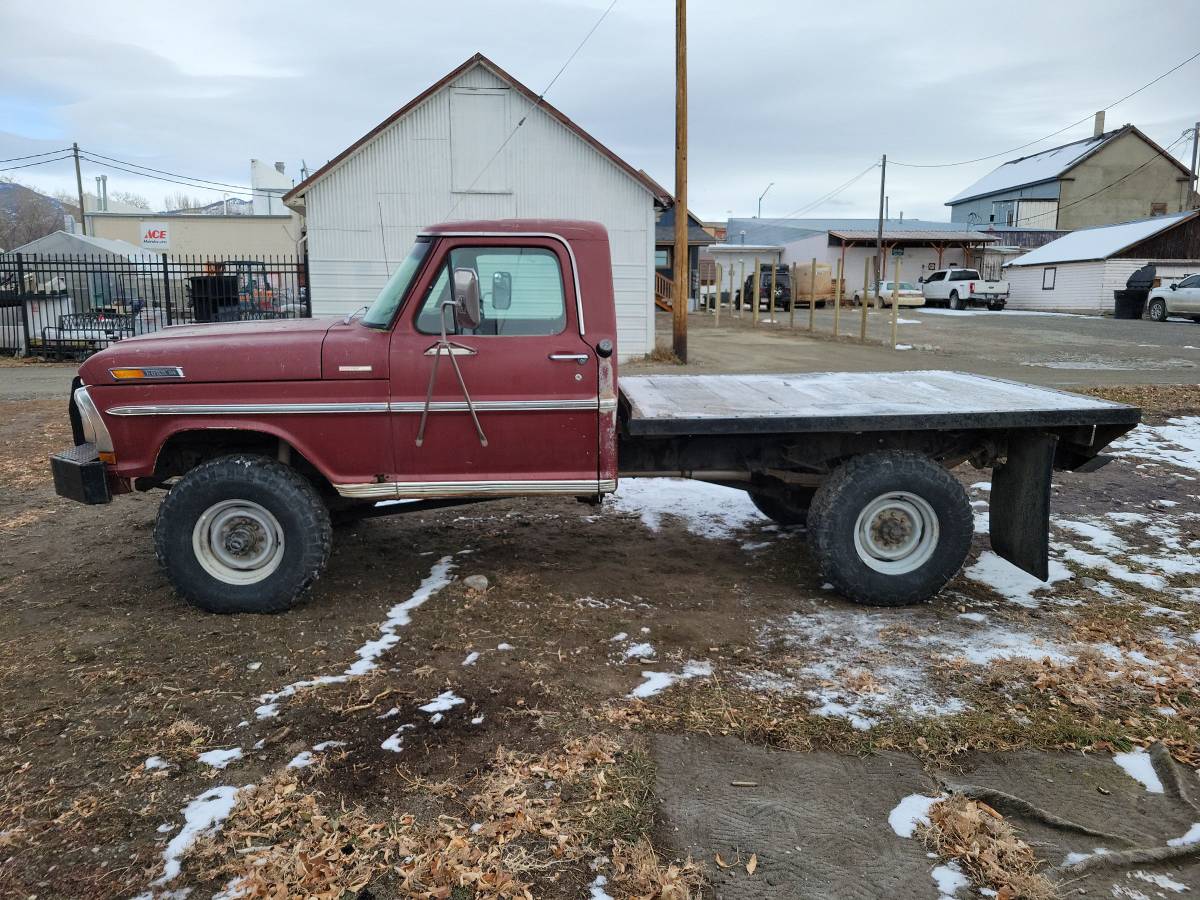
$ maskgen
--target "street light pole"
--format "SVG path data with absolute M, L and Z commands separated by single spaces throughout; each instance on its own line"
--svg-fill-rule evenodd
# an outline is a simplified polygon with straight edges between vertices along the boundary
M 761 208 L 762 200 L 773 185 L 773 182 L 768 184 L 768 185 L 761 195 L 759 196 L 757 206 L 757 218 L 761 218 Z
M 676 120 L 675 165 L 674 244 L 673 276 L 674 284 L 672 311 L 673 325 L 673 351 L 682 363 L 687 363 L 687 309 L 690 281 L 688 245 L 687 166 L 687 65 L 686 42 L 686 0 L 676 0 Z

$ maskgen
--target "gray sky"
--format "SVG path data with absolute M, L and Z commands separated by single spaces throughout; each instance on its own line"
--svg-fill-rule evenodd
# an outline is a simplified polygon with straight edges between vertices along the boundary
M 754 215 L 757 196 L 773 180 L 762 215 L 786 216 L 848 180 L 885 152 L 894 160 L 935 164 L 999 153 L 1064 126 L 1139 87 L 1196 51 L 1200 12 L 1196 0 L 1039 0 L 983 5 L 951 0 L 825 3 L 693 0 L 689 5 L 690 208 L 706 219 Z M 55 149 L 76 141 L 95 152 L 201 178 L 246 185 L 249 159 L 284 160 L 294 175 L 302 158 L 314 169 L 477 50 L 540 92 L 607 5 L 607 0 L 505 0 L 501 2 L 256 2 L 213 0 L 200 4 L 59 0 L 49 16 L 44 5 L 6 3 L 0 11 L 0 159 Z M 673 2 L 620 0 L 546 98 L 621 156 L 670 188 L 673 184 Z M 892 215 L 948 220 L 945 200 L 1005 159 L 1090 135 L 1090 120 L 1061 136 L 1007 157 L 952 169 L 888 169 Z M 1200 117 L 1200 59 L 1107 113 L 1109 128 L 1131 121 L 1164 146 Z M 873 216 L 877 202 L 877 171 L 807 215 Z M 217 200 L 221 195 L 109 172 L 109 191 L 136 190 L 157 208 L 175 190 Z M 42 189 L 74 188 L 69 162 L 0 173 Z M 102 169 L 87 164 L 84 189 Z M 1190 161 L 1190 144 L 1180 143 L 1176 155 Z

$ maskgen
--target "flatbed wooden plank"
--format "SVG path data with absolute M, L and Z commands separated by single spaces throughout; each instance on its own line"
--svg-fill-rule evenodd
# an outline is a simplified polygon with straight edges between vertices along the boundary
M 1140 414 L 1136 408 L 1052 389 L 959 372 L 921 371 L 890 373 L 830 373 L 735 375 L 665 375 L 621 376 L 626 432 L 646 435 L 736 433 L 893 430 L 899 428 L 963 428 L 1042 427 L 1102 424 L 1136 424 Z

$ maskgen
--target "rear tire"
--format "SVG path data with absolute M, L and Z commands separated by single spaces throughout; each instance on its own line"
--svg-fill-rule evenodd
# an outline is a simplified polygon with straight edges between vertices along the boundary
M 156 552 L 177 592 L 189 603 L 212 613 L 276 613 L 292 608 L 324 569 L 333 539 L 329 513 L 314 487 L 296 471 L 267 457 L 241 454 L 212 459 L 191 470 L 177 482 L 160 505 L 154 532 Z
M 950 293 L 949 302 L 949 308 L 960 311 L 965 309 L 965 305 L 960 298 L 957 291 Z
M 902 606 L 930 600 L 959 571 L 967 556 L 973 535 L 973 517 L 965 489 L 947 470 L 929 459 L 913 453 L 891 451 L 858 455 L 835 470 L 816 493 L 808 518 L 809 543 L 823 577 L 833 584 L 837 591 L 856 603 L 878 606 Z
M 1149 303 L 1147 310 L 1149 318 L 1153 321 L 1158 322 L 1165 322 L 1168 317 L 1168 313 L 1166 304 L 1164 300 L 1160 298 L 1156 298 Z

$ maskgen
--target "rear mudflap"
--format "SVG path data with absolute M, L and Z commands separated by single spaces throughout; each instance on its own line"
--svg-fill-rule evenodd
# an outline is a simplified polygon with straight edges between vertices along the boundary
M 1010 442 L 1006 461 L 994 468 L 990 498 L 990 532 L 992 548 L 998 555 L 1042 581 L 1048 580 L 1049 514 L 1052 475 L 1058 436 L 1044 432 L 1014 436 Z

